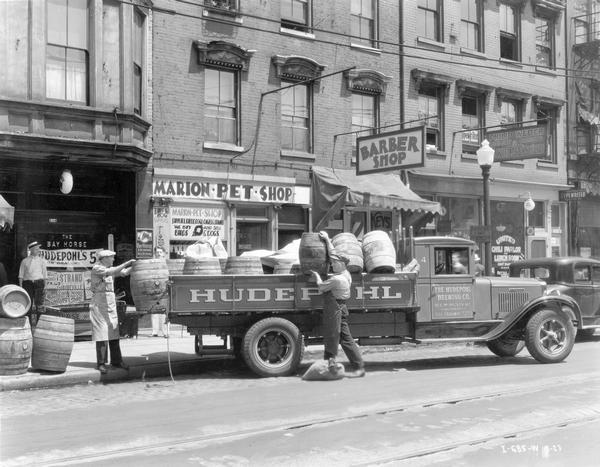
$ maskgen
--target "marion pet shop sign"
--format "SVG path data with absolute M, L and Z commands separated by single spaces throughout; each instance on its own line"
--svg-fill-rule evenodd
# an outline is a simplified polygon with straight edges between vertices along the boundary
M 357 138 L 357 156 L 356 171 L 357 175 L 379 172 L 383 172 L 416 167 L 424 165 L 425 145 L 425 126 L 419 127 Z

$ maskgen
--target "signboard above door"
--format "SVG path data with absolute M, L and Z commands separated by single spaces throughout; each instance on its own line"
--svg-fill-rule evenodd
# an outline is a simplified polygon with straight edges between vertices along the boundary
M 356 174 L 361 175 L 371 173 L 393 171 L 415 167 L 424 166 L 425 144 L 425 126 L 420 126 L 413 128 L 357 138 L 357 155 Z
M 546 124 L 537 124 L 539 125 L 525 127 L 505 129 L 486 132 L 486 138 L 491 146 L 495 151 L 494 162 L 499 162 L 528 159 L 532 158 L 545 159 L 547 156 L 547 133 L 548 129 Z

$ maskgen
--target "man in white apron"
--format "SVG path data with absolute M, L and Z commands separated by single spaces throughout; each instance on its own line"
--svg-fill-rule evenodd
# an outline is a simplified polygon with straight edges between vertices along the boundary
M 123 362 L 119 342 L 119 333 L 117 307 L 114 289 L 114 276 L 128 276 L 132 268 L 128 267 L 136 260 L 130 260 L 116 267 L 112 267 L 114 260 L 115 252 L 110 250 L 101 250 L 97 255 L 98 262 L 93 267 L 91 273 L 91 289 L 93 296 L 90 305 L 90 318 L 92 326 L 92 340 L 96 342 L 97 368 L 103 374 L 107 373 L 107 343 L 110 350 L 111 366 L 119 368 L 128 369 L 128 365 Z

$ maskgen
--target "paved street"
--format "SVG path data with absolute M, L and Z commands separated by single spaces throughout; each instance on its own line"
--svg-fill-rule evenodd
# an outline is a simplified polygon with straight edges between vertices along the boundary
M 600 422 L 600 342 L 597 338 L 578 343 L 565 364 L 539 365 L 524 352 L 523 356 L 505 359 L 494 357 L 485 347 L 446 345 L 367 350 L 367 378 L 329 382 L 306 382 L 297 377 L 258 379 L 240 365 L 229 362 L 211 366 L 198 375 L 177 378 L 175 382 L 165 379 L 124 383 L 2 393 L 2 465 L 73 465 L 83 463 L 97 465 L 194 465 L 217 466 L 252 465 L 546 465 L 593 465 L 597 437 L 584 434 L 597 432 Z M 312 362 L 305 359 L 303 369 Z

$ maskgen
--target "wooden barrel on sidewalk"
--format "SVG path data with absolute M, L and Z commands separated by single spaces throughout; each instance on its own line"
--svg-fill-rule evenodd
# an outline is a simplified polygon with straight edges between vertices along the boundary
M 249 275 L 264 275 L 261 259 L 256 256 L 231 256 L 227 258 L 226 266 L 224 272 L 226 274 Z
M 364 264 L 362 246 L 354 234 L 350 233 L 340 233 L 332 238 L 332 243 L 335 248 L 336 252 L 343 254 L 349 258 L 349 262 L 346 266 L 349 272 L 354 273 L 362 272 Z
M 370 273 L 394 273 L 396 266 L 396 253 L 392 242 L 389 236 L 385 231 L 376 230 L 365 234 L 362 245 L 365 270 Z
M 329 262 L 327 256 L 327 248 L 325 242 L 319 237 L 318 233 L 303 233 L 301 239 L 299 249 L 299 258 L 301 271 L 306 274 L 310 274 L 310 271 L 313 270 L 320 274 L 327 274 L 329 267 Z
M 32 351 L 32 336 L 28 316 L 17 318 L 0 318 L 0 375 L 16 375 L 25 373 L 28 369 Z
M 221 264 L 218 257 L 201 257 L 197 258 L 193 257 L 186 257 L 184 262 L 183 275 L 221 275 L 222 273 Z
M 165 259 L 160 258 L 152 259 L 138 260 L 133 263 L 130 276 L 130 285 L 131 293 L 137 312 L 141 314 L 148 313 L 162 313 L 166 311 L 168 307 L 168 289 L 169 271 Z
M 31 300 L 26 290 L 19 286 L 11 284 L 0 287 L 0 317 L 13 318 L 19 318 L 25 316 L 31 306 Z
M 33 334 L 33 347 L 31 361 L 32 369 L 60 372 L 65 372 L 72 352 L 74 341 L 74 319 L 57 316 L 42 315 L 35 327 Z

